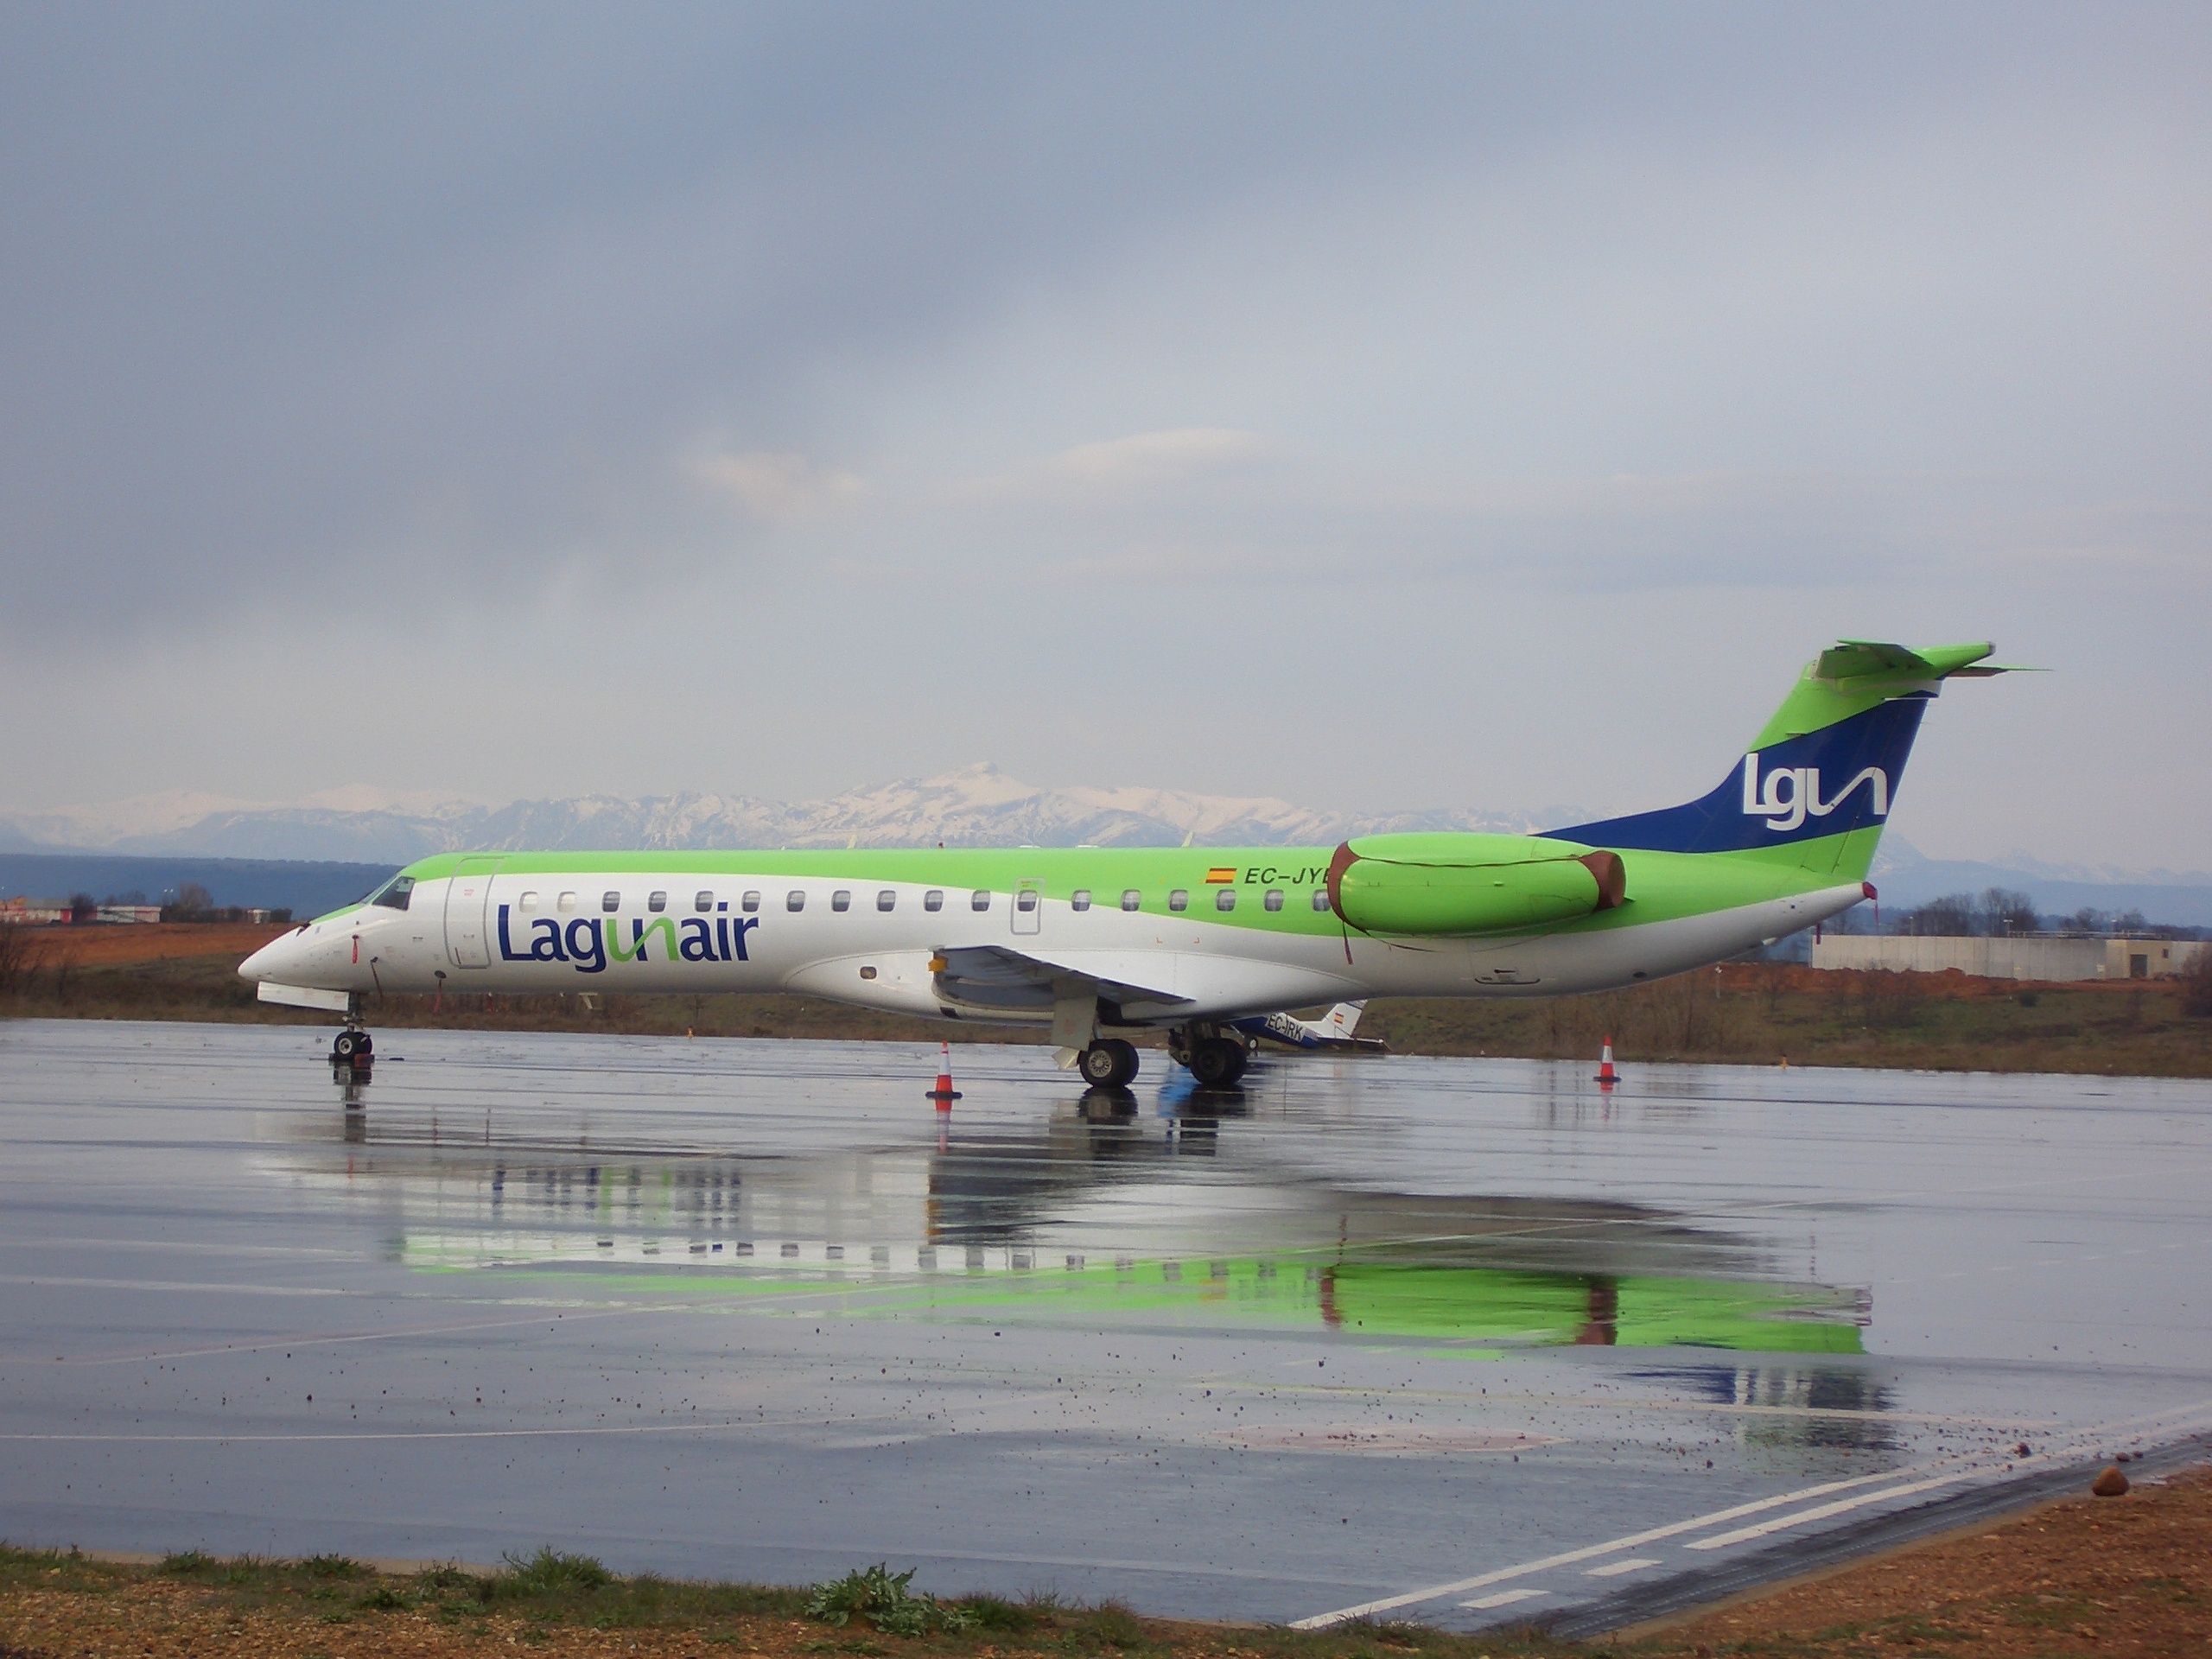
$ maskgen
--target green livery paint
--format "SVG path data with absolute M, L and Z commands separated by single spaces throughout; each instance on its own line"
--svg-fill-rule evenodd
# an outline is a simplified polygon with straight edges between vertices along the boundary
M 384 890 L 276 941 L 240 968 L 271 999 L 314 1004 L 381 990 L 790 990 L 926 1017 L 1046 1024 L 1063 1058 L 1100 1082 L 1135 1064 L 1115 1048 L 1115 1032 L 1157 1026 L 1207 1082 L 1242 1070 L 1243 1047 L 1224 1022 L 1289 1007 L 1392 995 L 1534 995 L 1607 989 L 1699 967 L 1832 916 L 1872 895 L 1864 883 L 1923 715 L 1946 680 L 2002 673 L 1986 643 L 1918 648 L 1847 639 L 1814 660 L 1719 785 L 1683 805 L 1530 836 L 1441 834 L 1357 836 L 1334 847 L 450 853 L 416 861 Z

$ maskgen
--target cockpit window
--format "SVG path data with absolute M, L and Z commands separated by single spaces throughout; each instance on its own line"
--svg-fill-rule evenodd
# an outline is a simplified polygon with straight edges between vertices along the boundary
M 395 878 L 375 893 L 369 901 L 373 906 L 386 907 L 404 912 L 409 908 L 410 898 L 415 884 L 415 877 L 401 875 Z

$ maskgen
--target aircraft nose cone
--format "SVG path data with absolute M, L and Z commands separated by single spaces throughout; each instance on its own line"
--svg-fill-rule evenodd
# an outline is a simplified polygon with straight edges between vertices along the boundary
M 280 963 L 289 952 L 288 948 L 295 934 L 288 932 L 256 950 L 239 964 L 237 971 L 241 979 L 254 982 L 276 977 Z

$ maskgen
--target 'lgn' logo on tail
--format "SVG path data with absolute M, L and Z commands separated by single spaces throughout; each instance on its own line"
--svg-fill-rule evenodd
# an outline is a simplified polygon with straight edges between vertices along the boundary
M 1885 769 L 1872 766 L 1864 767 L 1831 798 L 1823 801 L 1819 766 L 1775 767 L 1761 777 L 1761 752 L 1754 750 L 1745 753 L 1742 778 L 1742 810 L 1744 816 L 1764 817 L 1770 830 L 1789 832 L 1802 827 L 1808 816 L 1827 818 L 1863 784 L 1869 786 L 1871 812 L 1875 818 L 1887 817 L 1890 785 Z
M 1709 794 L 1681 806 L 1550 831 L 1553 836 L 1599 848 L 1690 853 L 1750 851 L 1879 828 L 1885 823 L 1927 699 L 1905 696 L 1808 732 L 1771 739 L 1747 753 Z

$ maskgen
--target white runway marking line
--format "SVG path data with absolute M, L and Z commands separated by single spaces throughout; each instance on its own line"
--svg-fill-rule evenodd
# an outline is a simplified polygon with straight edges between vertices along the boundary
M 2090 1427 L 2076 1432 L 2067 1444 L 2024 1459 L 1946 1459 L 1903 1469 L 1805 1488 L 1593 1545 L 1442 1585 L 1402 1593 L 1293 1622 L 1288 1629 L 1313 1630 L 1460 1593 L 1558 1567 L 1567 1566 L 1828 1494 L 1874 1485 L 1885 1488 L 1842 1508 L 1949 1484 L 2005 1469 L 2061 1464 L 2089 1454 L 2116 1433 L 2159 1425 L 2168 1433 L 2178 1432 L 2212 1409 L 2212 1400 Z M 1916 1484 L 1887 1484 L 1948 1463 L 1958 1471 Z M 1780 1518 L 1770 1531 L 1835 1512 L 1835 1505 Z M 1736 1538 L 1752 1535 L 1747 1529 Z
M 1513 1578 L 1586 1560 L 1809 1498 L 1894 1479 L 1893 1471 L 1821 1484 L 1744 1503 L 1719 1511 L 1435 1586 L 1406 1592 L 1292 1622 L 1289 1629 L 1318 1630 L 1342 1622 L 1484 1587 Z
M 1891 1498 L 1901 1497 L 1957 1484 L 1980 1471 L 1972 1469 L 1963 1469 L 1948 1475 L 1889 1488 L 1786 1515 L 1772 1520 L 1686 1544 L 1686 1549 L 1711 1550 L 1755 1539 Z
M 1543 1596 L 1549 1592 L 1539 1589 L 1522 1588 L 1497 1592 L 1470 1599 L 1459 1604 L 1465 1609 L 1486 1610 Z
M 1598 1578 L 1609 1578 L 1662 1565 L 1658 1558 L 1630 1558 L 1585 1570 L 1585 1576 Z
M 1950 1473 L 1814 1507 L 1685 1545 L 1686 1549 L 1707 1551 L 1759 1538 L 1893 1497 L 1902 1497 L 1952 1484 L 1990 1472 L 1987 1462 L 1971 1463 Z M 2115 1430 L 2163 1418 L 2169 1430 L 2183 1429 L 2204 1414 L 2205 1406 L 2202 1405 L 2082 1431 L 2071 1440 L 2043 1454 L 2010 1460 L 2009 1467 L 2068 1462 L 2098 1452 L 2101 1445 Z

